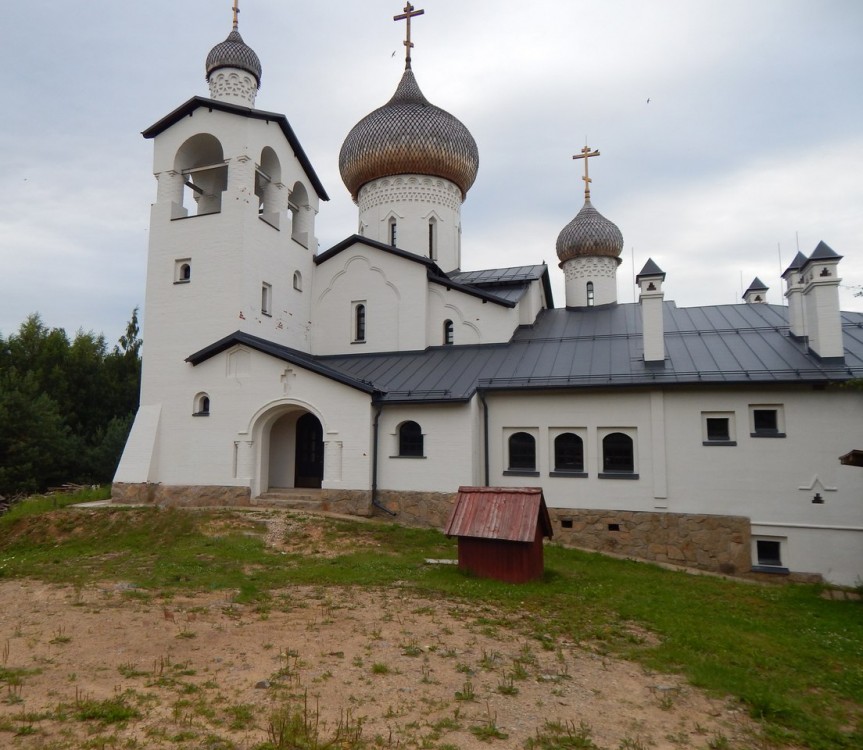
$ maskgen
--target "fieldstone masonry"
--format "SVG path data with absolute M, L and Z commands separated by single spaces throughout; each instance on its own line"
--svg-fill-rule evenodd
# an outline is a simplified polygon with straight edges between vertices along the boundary
M 554 525 L 556 541 L 582 548 L 628 556 L 643 560 L 682 565 L 732 575 L 748 574 L 751 568 L 750 522 L 747 517 L 731 516 L 622 511 L 575 510 L 548 508 Z
M 554 530 L 554 541 L 563 545 L 626 556 L 647 561 L 676 564 L 731 575 L 751 575 L 750 521 L 747 517 L 698 514 L 549 508 Z M 165 486 L 158 484 L 130 484 L 114 483 L 112 491 L 113 502 L 155 504 L 179 507 L 245 507 L 253 504 L 248 488 L 211 486 Z M 376 494 L 378 504 L 396 514 L 392 520 L 409 526 L 441 528 L 445 525 L 456 498 L 456 493 L 380 491 Z M 373 508 L 370 491 L 317 490 L 321 510 L 359 516 L 384 515 L 381 510 Z

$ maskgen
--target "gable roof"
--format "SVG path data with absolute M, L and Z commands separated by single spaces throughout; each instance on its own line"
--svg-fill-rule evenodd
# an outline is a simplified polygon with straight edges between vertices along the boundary
M 187 357 L 186 361 L 195 366 L 237 345 L 242 345 L 298 366 L 333 380 L 370 394 L 375 394 L 375 388 L 373 384 L 329 367 L 317 358 L 294 349 L 268 341 L 259 337 L 239 331 L 237 331 Z
M 444 530 L 446 536 L 455 536 L 532 543 L 536 538 L 536 532 L 539 525 L 543 537 L 551 538 L 554 533 L 541 488 L 535 487 L 512 488 L 490 487 L 463 487 L 459 488 L 455 503 Z
M 517 301 L 461 282 L 454 278 L 457 274 L 448 275 L 431 259 L 401 249 L 397 247 L 380 242 L 358 234 L 354 234 L 346 238 L 331 248 L 315 257 L 314 261 L 317 266 L 325 263 L 356 244 L 362 244 L 386 253 L 424 266 L 427 272 L 427 277 L 430 282 L 444 286 L 449 289 L 455 289 L 469 295 L 506 307 L 513 308 Z
M 323 186 L 285 115 L 256 109 L 202 97 L 196 95 L 141 133 L 145 139 L 154 138 L 184 118 L 192 115 L 197 109 L 204 107 L 211 111 L 215 110 L 253 119 L 276 123 L 281 129 L 303 169 L 308 176 L 320 200 L 328 201 L 329 197 Z

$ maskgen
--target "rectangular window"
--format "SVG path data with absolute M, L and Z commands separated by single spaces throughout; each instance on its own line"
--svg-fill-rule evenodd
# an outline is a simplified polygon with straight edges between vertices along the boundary
M 750 405 L 750 428 L 752 437 L 764 437 L 785 438 L 784 412 L 781 405 Z
M 702 412 L 702 437 L 703 445 L 713 445 L 732 446 L 736 445 L 735 435 L 734 412 Z
M 191 258 L 175 260 L 174 279 L 174 284 L 189 283 L 191 280 Z
M 752 543 L 753 571 L 757 572 L 786 574 L 790 571 L 783 561 L 786 551 L 787 537 L 753 537 Z
M 261 292 L 261 313 L 270 317 L 272 308 L 272 288 L 270 284 L 264 283 L 263 282 Z

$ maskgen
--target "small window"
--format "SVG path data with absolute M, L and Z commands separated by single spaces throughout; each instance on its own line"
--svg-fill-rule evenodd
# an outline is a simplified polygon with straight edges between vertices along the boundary
M 302 291 L 302 277 L 300 271 L 295 271 L 293 275 L 293 289 L 297 291 Z
M 582 438 L 571 432 L 559 434 L 554 440 L 554 472 L 584 472 L 584 455 Z
M 354 307 L 354 343 L 361 343 L 366 341 L 366 307 L 364 303 L 356 303 Z
M 395 218 L 389 218 L 389 244 L 394 247 L 397 245 L 397 222 Z
M 413 421 L 407 421 L 400 426 L 398 434 L 399 448 L 398 455 L 402 457 L 424 457 L 424 452 L 423 435 L 420 425 Z
M 445 345 L 452 345 L 454 342 L 454 328 L 452 320 L 444 320 L 444 327 L 443 336 Z
M 434 218 L 430 218 L 428 225 L 428 254 L 430 259 L 437 260 L 437 220 Z
M 586 294 L 587 306 L 594 306 L 595 300 L 594 286 L 593 282 L 587 282 L 586 287 Z
M 756 405 L 750 407 L 751 437 L 785 437 L 784 426 L 784 416 L 781 406 L 769 405 Z
M 174 283 L 189 283 L 191 279 L 191 259 L 182 259 L 175 261 L 175 266 Z
M 614 432 L 605 436 L 602 441 L 603 463 L 603 470 L 599 478 L 638 478 L 634 471 L 634 445 L 632 437 L 624 433 Z
M 789 570 L 783 559 L 786 550 L 787 538 L 781 537 L 764 537 L 760 538 L 754 537 L 752 541 L 753 571 L 758 572 L 776 574 L 787 574 Z
M 210 397 L 205 393 L 200 393 L 195 398 L 194 403 L 193 416 L 210 416 Z
M 734 416 L 733 412 L 702 412 L 702 435 L 703 445 L 711 445 L 732 446 L 736 445 L 734 430 Z
M 516 432 L 510 436 L 508 441 L 509 457 L 509 471 L 522 472 L 535 472 L 536 468 L 536 445 L 535 438 L 527 432 Z
M 263 282 L 261 292 L 261 313 L 264 315 L 271 316 L 272 296 L 272 288 L 270 284 L 264 283 Z

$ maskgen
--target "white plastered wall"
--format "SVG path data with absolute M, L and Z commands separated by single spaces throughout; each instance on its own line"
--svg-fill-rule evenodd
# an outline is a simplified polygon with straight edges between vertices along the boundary
M 474 452 L 477 439 L 475 413 L 469 404 L 447 405 L 412 405 L 384 406 L 379 423 L 379 452 L 378 485 L 381 489 L 445 492 L 455 492 L 460 485 L 471 485 L 476 481 Z M 424 457 L 398 457 L 398 427 L 407 420 L 419 423 L 424 436 Z
M 794 571 L 819 572 L 833 582 L 852 586 L 863 573 L 863 469 L 839 465 L 838 457 L 863 441 L 863 396 L 859 392 L 776 386 L 759 389 L 689 389 L 599 392 L 490 395 L 490 484 L 542 486 L 549 506 L 735 515 L 751 518 L 754 534 L 785 539 L 783 565 Z M 635 437 L 635 480 L 601 479 L 601 436 L 610 431 L 622 431 Z M 565 428 L 584 436 L 586 478 L 551 477 L 554 432 Z M 519 430 L 537 436 L 537 477 L 506 476 L 506 437 Z M 751 437 L 751 407 L 780 407 L 783 437 Z M 704 445 L 704 413 L 731 416 L 736 445 Z M 812 503 L 817 493 L 825 502 Z
M 269 474 L 269 428 L 284 414 L 310 411 L 321 421 L 325 447 L 324 488 L 366 489 L 370 488 L 371 409 L 367 394 L 294 365 L 240 346 L 219 354 L 196 366 L 186 364 L 183 374 L 164 392 L 155 465 L 159 468 L 152 480 L 171 485 L 250 486 L 254 496 L 267 489 Z M 193 416 L 195 395 L 206 392 L 210 399 L 210 416 Z

